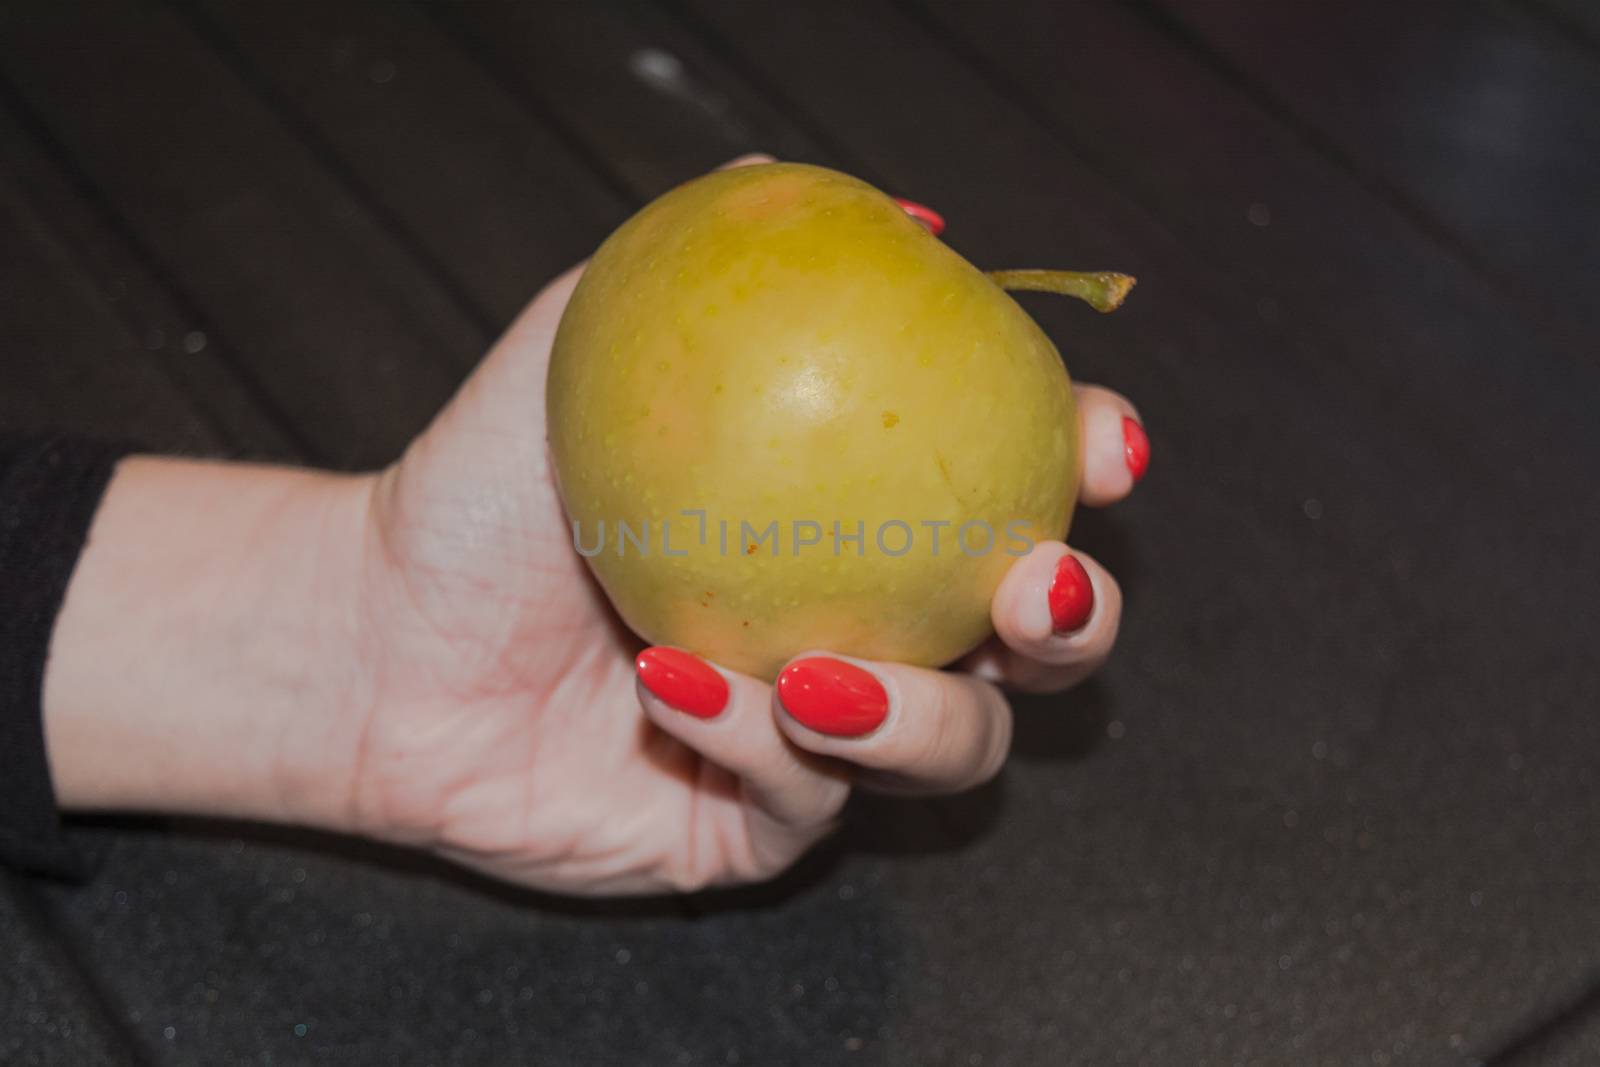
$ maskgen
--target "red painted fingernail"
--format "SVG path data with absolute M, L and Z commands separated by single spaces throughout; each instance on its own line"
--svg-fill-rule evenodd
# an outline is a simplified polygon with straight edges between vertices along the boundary
M 791 663 L 780 675 L 777 682 L 778 697 L 785 711 L 803 725 L 820 733 L 842 737 L 858 737 L 869 733 L 882 724 L 888 713 L 888 697 L 884 688 L 870 672 L 848 663 L 827 657 L 812 657 Z
M 1124 417 L 1123 422 L 1124 450 L 1125 459 L 1135 482 L 1143 478 L 1148 468 L 1150 455 L 1150 446 L 1148 438 L 1141 424 L 1131 417 Z
M 651 693 L 675 709 L 702 719 L 713 718 L 725 708 L 729 695 L 729 687 L 724 677 L 701 659 L 689 653 L 669 647 L 656 646 L 643 650 L 636 659 L 636 670 L 641 681 Z
M 919 203 L 898 197 L 894 200 L 905 212 L 936 236 L 942 233 L 945 228 L 945 221 L 939 213 Z
M 1056 633 L 1068 633 L 1081 629 L 1087 622 L 1094 609 L 1094 590 L 1088 574 L 1080 561 L 1070 553 L 1059 560 L 1047 595 L 1053 628 Z

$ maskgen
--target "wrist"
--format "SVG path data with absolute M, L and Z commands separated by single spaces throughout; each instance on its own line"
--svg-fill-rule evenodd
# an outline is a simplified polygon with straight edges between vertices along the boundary
M 62 807 L 216 815 L 344 828 L 359 734 L 371 701 L 359 592 L 372 479 L 277 468 L 136 457 L 122 462 L 99 509 L 55 629 L 45 683 L 45 730 L 53 778 Z

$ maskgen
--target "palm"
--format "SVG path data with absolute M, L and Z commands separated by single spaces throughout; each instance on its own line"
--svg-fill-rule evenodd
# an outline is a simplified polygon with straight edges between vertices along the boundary
M 641 645 L 621 625 L 570 543 L 544 452 L 543 376 L 556 323 L 574 278 L 553 284 L 522 317 L 435 424 L 382 480 L 374 512 L 369 590 L 375 613 L 378 688 L 361 747 L 357 794 L 364 822 L 497 875 L 544 888 L 626 891 L 719 879 L 745 863 L 735 854 L 688 855 L 702 823 L 740 818 L 737 782 L 649 724 L 636 702 L 632 657 Z M 701 838 L 737 845 L 738 835 L 719 832 Z

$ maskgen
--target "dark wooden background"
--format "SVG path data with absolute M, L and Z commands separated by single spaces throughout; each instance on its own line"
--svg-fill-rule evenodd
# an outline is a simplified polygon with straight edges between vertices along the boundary
M 164 450 L 370 468 L 395 458 L 526 299 L 655 193 L 748 149 L 838 166 L 946 213 L 951 244 L 982 265 L 1126 268 L 1142 279 L 1129 307 L 1109 318 L 1030 298 L 1076 376 L 1121 388 L 1139 402 L 1154 440 L 1153 473 L 1126 506 L 1082 521 L 1074 537 L 1116 569 L 1129 593 L 1125 638 L 1104 677 L 1067 698 L 1024 705 L 1015 760 L 997 785 L 934 803 L 861 802 L 844 837 L 776 888 L 648 906 L 592 906 L 523 897 L 353 843 L 224 827 L 130 823 L 86 829 L 107 857 L 87 886 L 4 881 L 0 899 L 0 1061 L 57 1064 L 1444 1064 L 1600 1062 L 1600 780 L 1600 550 L 1600 263 L 1600 8 L 1587 0 L 1067 3 L 1058 0 L 738 3 L 206 3 L 0 3 L 0 425 L 132 437 Z

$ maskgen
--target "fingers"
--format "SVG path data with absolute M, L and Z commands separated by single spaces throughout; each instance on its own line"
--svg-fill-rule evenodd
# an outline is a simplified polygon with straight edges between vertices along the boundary
M 548 347 L 553 338 L 563 312 L 587 264 L 587 259 L 570 268 L 549 283 L 520 315 L 508 333 L 507 339 L 518 345 Z M 752 153 L 737 157 L 714 168 L 718 171 L 775 162 L 775 157 L 764 153 Z
M 853 783 L 893 792 L 942 793 L 966 789 L 990 779 L 1002 767 L 1012 736 L 1011 710 L 995 686 L 969 675 L 816 654 L 791 662 L 773 688 L 756 679 L 718 668 L 681 650 L 654 647 L 638 656 L 638 698 L 652 724 L 743 781 L 745 795 L 771 825 L 762 826 L 763 836 L 781 835 L 785 840 L 764 842 L 774 853 L 794 855 L 828 831 L 837 819 Z
M 961 665 L 986 681 L 1025 691 L 1047 692 L 1070 688 L 1098 669 L 1109 655 L 1121 619 L 1121 593 L 1114 579 L 1088 556 L 1073 552 L 1060 541 L 1040 542 L 1010 569 L 992 601 L 991 612 L 997 637 L 966 658 Z M 1098 386 L 1074 386 L 1083 449 L 1080 500 L 1088 506 L 1104 506 L 1125 498 L 1149 467 L 1149 442 L 1134 406 L 1118 393 Z
M 741 167 L 777 162 L 776 157 L 763 153 L 750 153 L 735 158 L 715 168 L 718 171 L 733 169 Z
M 642 652 L 636 661 L 638 698 L 648 718 L 660 729 L 742 780 L 747 798 L 776 823 L 812 840 L 822 835 L 837 816 L 848 796 L 849 780 L 836 770 L 793 749 L 778 731 L 771 712 L 771 688 L 760 680 L 716 667 L 685 651 L 655 646 Z
M 1011 710 L 996 687 L 973 676 L 882 662 L 871 662 L 819 653 L 793 660 L 780 675 L 774 690 L 775 718 L 785 737 L 806 751 L 847 761 L 856 768 L 856 781 L 865 786 L 895 792 L 952 792 L 979 785 L 998 772 L 1009 750 L 1012 732 Z
M 1099 386 L 1075 386 L 1082 445 L 1082 475 L 1079 498 L 1085 505 L 1097 507 L 1108 505 L 1125 497 L 1144 474 L 1149 465 L 1149 443 L 1138 414 L 1130 402 L 1119 394 Z
M 586 260 L 570 268 L 548 284 L 522 313 L 508 334 L 508 338 L 522 344 L 535 344 L 548 346 L 553 337 L 563 312 L 587 264 Z M 751 153 L 729 160 L 714 169 L 718 171 L 775 162 L 775 157 L 764 153 Z
M 534 315 L 549 318 L 558 321 L 589 262 L 586 258 L 569 268 L 546 285 L 533 302 Z
M 1120 623 L 1122 601 L 1120 589 L 1113 577 L 1089 556 L 1073 551 L 1059 541 L 1041 542 L 1009 569 L 990 606 L 997 637 L 968 658 L 962 665 L 984 679 L 1025 691 L 1048 692 L 1072 687 L 1104 664 L 1114 644 Z

